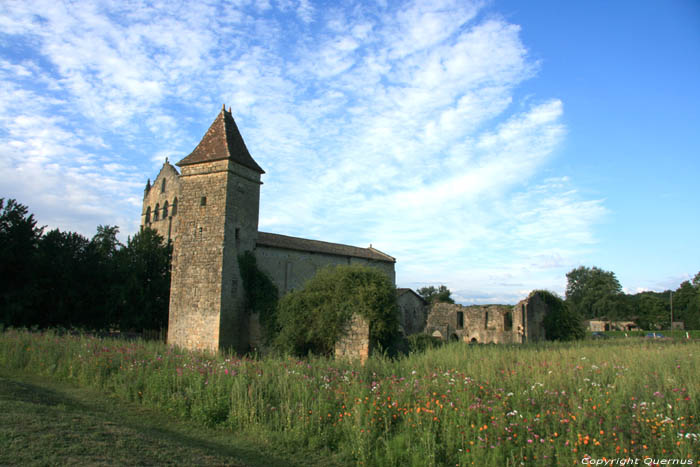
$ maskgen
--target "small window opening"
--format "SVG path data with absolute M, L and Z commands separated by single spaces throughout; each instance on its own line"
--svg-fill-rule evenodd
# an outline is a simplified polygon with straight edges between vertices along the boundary
M 489 317 L 489 313 L 487 310 L 485 313 L 485 319 L 484 324 L 486 330 L 488 327 Z
M 206 206 L 207 200 L 206 196 L 202 196 L 200 200 L 200 206 Z
M 168 201 L 165 201 L 163 208 L 163 217 L 165 220 L 168 216 L 168 211 L 169 205 Z
M 176 196 L 175 198 L 172 207 L 171 215 L 174 216 L 177 214 L 178 200 Z
M 463 312 L 457 312 L 457 327 L 458 329 L 462 329 L 464 326 L 464 316 Z
M 155 206 L 155 208 L 153 214 L 153 219 L 154 221 L 158 221 L 159 217 L 159 211 L 160 207 L 158 202 Z
M 150 206 L 148 206 L 146 211 L 145 218 L 145 223 L 147 224 L 151 222 L 151 210 Z
M 166 180 L 165 177 L 162 181 L 161 186 L 161 193 L 164 193 L 166 188 Z
M 504 314 L 504 330 L 507 331 L 512 331 L 513 320 L 512 313 L 513 312 L 508 312 Z

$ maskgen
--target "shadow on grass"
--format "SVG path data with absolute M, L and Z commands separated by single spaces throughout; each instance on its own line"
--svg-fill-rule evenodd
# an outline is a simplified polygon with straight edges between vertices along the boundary
M 188 464 L 194 462 L 203 465 L 263 465 L 267 466 L 310 465 L 307 458 L 303 464 L 282 455 L 274 447 L 234 433 L 197 427 L 159 412 L 104 395 L 93 389 L 73 387 L 67 383 L 45 380 L 35 376 L 0 373 L 0 407 L 16 407 L 17 413 L 4 415 L 3 419 L 5 433 L 12 429 L 10 439 L 21 439 L 24 446 L 16 445 L 18 449 L 45 442 L 34 435 L 37 430 L 53 432 L 54 438 L 87 444 L 95 443 L 102 448 L 102 439 L 109 438 L 109 444 L 122 445 L 122 451 L 111 451 L 112 455 L 127 463 L 131 462 L 128 457 L 148 463 L 148 458 L 162 460 L 169 464 Z M 66 455 L 65 444 L 54 444 L 47 446 L 35 446 L 39 449 L 55 449 L 52 459 Z M 110 453 L 107 451 L 105 461 L 109 462 Z M 8 443 L 3 449 L 12 448 Z M 121 463 L 117 458 L 111 460 Z

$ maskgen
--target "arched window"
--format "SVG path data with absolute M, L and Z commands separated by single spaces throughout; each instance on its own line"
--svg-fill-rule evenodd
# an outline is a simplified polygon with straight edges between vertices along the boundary
M 145 223 L 147 224 L 151 222 L 151 210 L 150 205 L 148 208 L 147 206 L 145 217 Z
M 164 177 L 161 184 L 161 193 L 164 193 L 166 188 L 166 180 Z
M 175 198 L 172 207 L 171 215 L 174 216 L 177 214 L 178 200 L 176 196 Z
M 154 221 L 158 221 L 159 219 L 159 204 L 158 202 L 155 206 L 155 208 L 153 214 L 153 219 Z
M 163 207 L 163 219 L 166 219 L 168 216 L 168 210 L 169 204 L 167 200 L 166 200 Z

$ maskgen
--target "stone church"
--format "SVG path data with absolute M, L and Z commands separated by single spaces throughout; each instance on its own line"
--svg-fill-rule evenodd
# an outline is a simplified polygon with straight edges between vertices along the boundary
M 173 243 L 173 253 L 168 332 L 168 343 L 186 348 L 215 351 L 221 348 L 232 348 L 241 353 L 260 344 L 258 316 L 246 313 L 243 287 L 238 264 L 238 256 L 247 251 L 254 253 L 259 268 L 268 275 L 282 295 L 291 290 L 299 288 L 321 268 L 328 265 L 355 264 L 375 266 L 385 272 L 395 284 L 394 258 L 372 247 L 364 248 L 258 231 L 261 177 L 265 172 L 250 155 L 229 109 L 222 108 L 201 141 L 191 153 L 176 164 L 180 172 L 167 160 L 151 185 L 150 179 L 144 193 L 141 225 L 151 227 Z

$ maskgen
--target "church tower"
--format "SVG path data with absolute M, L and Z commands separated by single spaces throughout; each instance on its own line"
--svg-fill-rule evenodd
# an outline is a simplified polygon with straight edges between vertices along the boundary
M 216 351 L 222 348 L 232 348 L 240 352 L 248 349 L 248 321 L 244 308 L 244 290 L 238 266 L 238 255 L 255 248 L 258 232 L 259 200 L 262 170 L 249 153 L 230 111 L 223 108 L 194 151 L 176 164 L 181 168 L 180 182 L 178 234 L 174 243 L 172 266 L 168 336 L 168 342 L 184 348 Z

